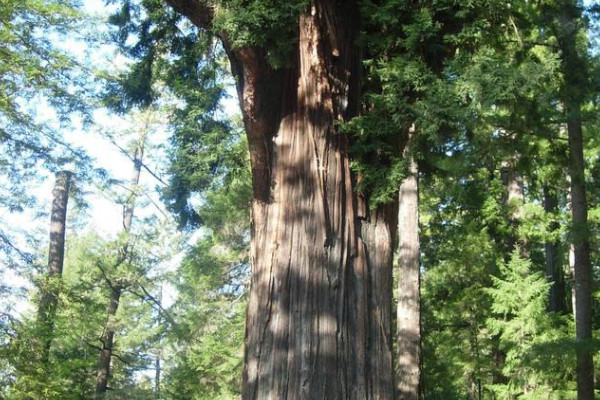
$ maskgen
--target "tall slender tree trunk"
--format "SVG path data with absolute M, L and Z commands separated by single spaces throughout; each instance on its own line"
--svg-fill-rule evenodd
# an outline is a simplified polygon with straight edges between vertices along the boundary
M 154 388 L 155 400 L 161 400 L 161 379 L 162 369 L 161 364 L 162 348 L 162 344 L 161 335 L 158 340 L 158 343 L 155 356 L 155 367 Z M 160 291 L 157 299 L 159 308 L 162 308 L 163 288 L 161 283 Z M 157 321 L 156 319 L 157 328 L 160 328 L 163 322 L 161 316 L 161 312 L 157 310 Z
M 419 222 L 418 165 L 412 156 L 408 156 L 409 168 L 408 174 L 400 186 L 399 197 L 399 272 L 397 318 L 397 347 L 398 351 L 397 368 L 397 378 L 398 400 L 418 400 L 420 391 L 421 359 L 421 330 L 420 307 L 420 257 Z
M 154 384 L 155 388 L 154 392 L 155 396 L 155 399 L 160 400 L 161 398 L 161 360 L 159 355 L 156 355 L 155 362 L 155 375 Z
M 117 313 L 122 292 L 122 287 L 118 285 L 111 286 L 108 310 L 107 313 L 107 321 L 101 338 L 102 348 L 99 357 L 96 390 L 96 398 L 101 399 L 107 391 L 110 372 L 110 368 L 113 352 L 115 332 L 116 332 L 115 323 L 115 318 Z
M 244 400 L 295 399 L 393 399 L 395 390 L 392 357 L 391 310 L 393 243 L 397 214 L 383 207 L 370 211 L 368 196 L 358 194 L 351 169 L 348 138 L 338 130 L 336 122 L 349 120 L 358 111 L 361 61 L 361 51 L 356 46 L 360 21 L 357 1 L 312 0 L 308 10 L 300 15 L 289 68 L 275 70 L 269 66 L 264 49 L 250 47 L 232 48 L 228 43 L 226 35 L 222 36 L 235 76 L 249 144 L 252 168 L 254 199 L 252 207 L 252 277 L 247 312 L 242 396 Z M 211 23 L 212 9 L 202 2 L 166 0 L 177 10 L 185 14 L 198 26 L 205 27 Z
M 576 311 L 576 298 L 575 271 L 575 252 L 574 247 L 572 239 L 568 246 L 568 257 L 569 277 L 569 281 L 571 285 L 571 306 L 572 314 L 575 321 Z M 567 176 L 568 187 L 567 196 L 567 209 L 572 215 L 572 206 L 571 185 L 571 181 L 570 176 Z
M 64 256 L 66 225 L 66 218 L 68 201 L 68 197 L 72 173 L 67 171 L 61 171 L 56 174 L 55 185 L 53 191 L 53 196 L 50 225 L 48 261 L 48 270 L 46 280 L 42 289 L 38 312 L 38 324 L 43 338 L 42 342 L 41 359 L 43 365 L 48 364 L 49 354 L 53 334 L 55 318 L 60 290 L 60 284 L 64 261 Z
M 587 203 L 584 180 L 583 143 L 580 118 L 576 121 L 569 124 L 569 141 L 571 156 L 571 164 L 570 168 L 572 181 L 571 188 L 572 197 L 573 239 L 574 267 L 576 341 L 584 346 L 577 351 L 577 376 L 578 400 L 594 399 L 593 359 L 591 350 L 586 345 L 592 338 L 591 305 L 592 277 L 590 260 L 589 256 L 590 248 L 587 217 Z
M 580 115 L 568 123 L 570 155 L 571 159 L 570 166 L 571 182 L 573 230 L 572 235 L 573 241 L 574 269 L 575 309 L 576 338 L 577 342 L 583 345 L 577 352 L 577 384 L 578 400 L 594 400 L 594 384 L 592 351 L 586 345 L 592 338 L 591 306 L 592 276 L 589 254 L 590 250 L 589 233 L 587 218 L 587 202 L 584 179 L 583 142 Z M 567 112 L 575 112 L 579 114 L 581 110 L 571 111 L 567 107 Z
M 578 400 L 594 400 L 594 374 L 592 351 L 588 345 L 592 338 L 591 302 L 592 284 L 592 273 L 590 261 L 590 248 L 588 218 L 588 208 L 585 184 L 585 165 L 583 152 L 584 146 L 581 108 L 588 82 L 587 65 L 584 56 L 578 46 L 577 37 L 582 27 L 582 17 L 578 2 L 573 0 L 560 0 L 546 16 L 554 19 L 555 23 L 554 27 L 560 51 L 561 63 L 564 80 L 561 90 L 561 94 L 567 123 L 569 150 L 570 155 L 569 170 L 571 182 L 572 218 L 572 239 L 574 258 L 574 277 L 576 341 L 582 346 L 577 349 L 577 390 Z
M 110 374 L 111 363 L 114 350 L 114 340 L 116 332 L 115 322 L 122 293 L 128 283 L 121 279 L 117 279 L 108 281 L 110 292 L 106 323 L 103 333 L 100 339 L 102 344 L 102 348 L 99 356 L 95 395 L 95 399 L 102 399 L 107 391 Z M 146 130 L 140 136 L 132 158 L 133 160 L 133 174 L 131 180 L 131 192 L 123 208 L 123 232 L 129 233 L 132 225 L 136 198 L 141 172 L 146 136 Z M 129 251 L 129 239 L 126 239 L 125 243 L 121 246 L 117 260 L 113 269 L 117 268 L 127 259 Z
M 547 280 L 551 285 L 549 289 L 549 296 L 548 311 L 552 312 L 563 313 L 567 313 L 566 300 L 566 293 L 563 270 L 560 260 L 559 245 L 556 238 L 552 238 L 545 243 L 546 269 L 546 274 Z M 558 210 L 558 200 L 556 196 L 548 187 L 544 187 L 544 207 L 547 214 L 555 214 Z M 550 226 L 550 232 L 555 233 L 560 227 L 557 221 L 553 221 Z

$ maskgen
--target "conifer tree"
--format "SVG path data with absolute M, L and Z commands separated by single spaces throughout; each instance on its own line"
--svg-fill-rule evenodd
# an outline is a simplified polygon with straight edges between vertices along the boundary
M 113 354 L 116 331 L 115 324 L 115 318 L 117 314 L 123 293 L 132 283 L 125 277 L 111 278 L 103 269 L 103 274 L 109 289 L 109 301 L 105 326 L 100 340 L 102 348 L 99 356 L 95 399 L 103 399 L 107 390 L 110 375 L 111 361 Z M 133 163 L 133 172 L 130 183 L 129 194 L 123 207 L 123 217 L 122 222 L 123 226 L 124 242 L 118 250 L 118 255 L 114 264 L 111 269 L 118 270 L 122 264 L 127 263 L 131 256 L 131 243 L 129 237 L 133 221 L 136 202 L 139 195 L 139 185 L 142 168 L 147 137 L 149 133 L 151 121 L 147 114 L 143 125 L 133 147 L 133 152 L 130 156 Z
M 590 250 L 587 195 L 585 185 L 585 171 L 582 111 L 582 106 L 586 98 L 586 90 L 588 82 L 588 67 L 585 54 L 578 39 L 583 26 L 580 6 L 578 2 L 567 0 L 553 4 L 543 4 L 541 10 L 543 19 L 550 24 L 560 50 L 561 69 L 564 79 L 561 86 L 559 96 L 563 106 L 567 127 L 570 159 L 569 164 L 569 172 L 571 183 L 570 190 L 572 202 L 572 218 L 573 222 L 572 237 L 574 252 L 574 278 L 576 339 L 580 346 L 577 350 L 577 391 L 579 400 L 594 399 L 594 371 L 592 353 L 588 345 L 592 337 L 591 300 L 593 279 L 590 261 Z

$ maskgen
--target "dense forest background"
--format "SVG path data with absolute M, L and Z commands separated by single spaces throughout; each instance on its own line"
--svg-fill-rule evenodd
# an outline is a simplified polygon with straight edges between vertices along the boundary
M 312 6 L 310 1 L 228 0 L 187 2 L 213 6 L 214 16 L 210 30 L 183 16 L 174 0 L 88 0 L 4 0 L 0 8 L 0 399 L 233 399 L 242 396 L 246 310 L 251 280 L 251 204 L 256 194 L 246 131 L 250 123 L 237 110 L 235 65 L 230 65 L 231 49 L 261 49 L 270 72 L 288 69 L 293 62 L 294 22 Z M 369 207 L 390 206 L 399 217 L 398 236 L 394 241 L 394 313 L 391 317 L 398 399 L 592 399 L 600 384 L 592 357 L 598 354 L 600 252 L 600 64 L 597 37 L 598 5 L 567 0 L 516 0 L 510 3 L 485 0 L 358 1 L 361 19 L 353 46 L 362 48 L 359 112 L 334 126 L 348 141 L 357 193 L 369 193 Z M 60 218 L 66 212 L 66 241 L 60 250 Z M 111 220 L 113 229 L 102 231 L 100 220 Z M 112 153 L 93 152 L 97 146 L 110 146 Z

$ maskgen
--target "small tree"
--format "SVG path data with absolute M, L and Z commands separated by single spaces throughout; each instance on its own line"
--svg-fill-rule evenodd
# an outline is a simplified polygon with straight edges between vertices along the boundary
M 533 271 L 531 261 L 521 258 L 518 247 L 513 252 L 508 263 L 500 265 L 500 276 L 493 278 L 493 287 L 487 290 L 493 300 L 492 307 L 493 317 L 486 322 L 491 334 L 499 335 L 500 347 L 506 354 L 505 363 L 502 371 L 508 382 L 495 384 L 489 387 L 500 399 L 512 399 L 516 398 L 531 399 L 545 398 L 558 399 L 564 396 L 570 387 L 570 369 L 564 366 L 575 362 L 573 357 L 565 357 L 564 353 L 568 336 L 563 324 L 558 324 L 558 315 L 547 312 L 548 294 L 551 283 L 547 281 L 543 273 Z

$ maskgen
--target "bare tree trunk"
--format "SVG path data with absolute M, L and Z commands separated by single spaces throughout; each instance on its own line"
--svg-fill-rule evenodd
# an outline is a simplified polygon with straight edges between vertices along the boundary
M 420 256 L 418 194 L 418 167 L 413 157 L 409 156 L 409 169 L 408 174 L 400 186 L 399 199 L 399 226 L 398 230 L 399 238 L 399 276 L 397 314 L 397 344 L 398 348 L 397 371 L 397 378 L 398 400 L 418 400 L 420 391 L 421 361 L 421 330 L 420 307 Z
M 380 207 L 376 210 L 370 210 L 360 226 L 367 253 L 369 294 L 367 307 L 369 311 L 369 353 L 377 355 L 368 358 L 368 386 L 370 390 L 370 398 L 377 399 L 393 399 L 395 388 L 390 380 L 393 376 L 394 366 L 392 349 L 394 337 L 392 327 L 393 269 L 393 245 L 397 227 L 397 204 L 392 204 L 386 207 Z
M 123 291 L 128 284 L 121 279 L 115 280 L 105 277 L 110 288 L 110 294 L 106 324 L 101 338 L 102 348 L 98 362 L 98 368 L 95 395 L 95 399 L 102 399 L 107 391 L 110 372 L 111 363 L 114 350 L 114 339 L 116 331 L 115 323 L 116 315 L 118 311 L 120 299 Z M 141 171 L 146 134 L 145 130 L 141 135 L 133 155 L 133 174 L 131 180 L 131 192 L 123 208 L 123 231 L 128 234 L 131 228 Z M 129 249 L 129 239 L 128 238 L 120 249 L 114 268 L 118 267 L 127 260 Z
M 551 285 L 549 291 L 549 296 L 548 311 L 552 312 L 563 313 L 567 313 L 566 300 L 566 293 L 563 270 L 562 266 L 560 262 L 559 245 L 556 239 L 550 239 L 545 244 L 546 268 L 546 276 L 548 281 Z M 544 207 L 547 214 L 555 214 L 558 209 L 558 200 L 555 194 L 550 191 L 551 190 L 544 186 Z M 550 224 L 550 230 L 552 233 L 558 230 L 560 225 L 555 221 Z
M 571 240 L 568 247 L 568 257 L 569 277 L 569 281 L 571 285 L 571 307 L 573 319 L 575 320 L 576 312 L 576 298 L 575 271 L 575 255 L 574 246 Z M 570 176 L 567 176 L 568 189 L 567 192 L 567 208 L 568 212 L 572 213 L 571 181 Z
M 276 70 L 269 66 L 264 49 L 250 47 L 232 48 L 223 34 L 223 39 L 237 83 L 250 151 L 254 198 L 252 209 L 252 283 L 247 310 L 242 398 L 246 400 L 293 399 L 392 399 L 394 395 L 391 326 L 392 239 L 395 233 L 396 213 L 385 212 L 385 207 L 367 212 L 367 200 L 358 194 L 351 169 L 348 138 L 337 129 L 336 121 L 346 121 L 358 112 L 361 62 L 361 51 L 356 46 L 359 22 L 357 1 L 312 0 L 308 12 L 300 15 L 289 68 Z M 210 28 L 213 9 L 202 2 L 166 0 L 199 27 Z
M 335 5 L 334 1 L 314 1 L 311 13 L 300 16 L 297 61 L 283 96 L 284 111 L 267 160 L 251 157 L 254 165 L 269 161 L 270 176 L 268 182 L 254 180 L 254 189 L 268 188 L 268 192 L 258 193 L 253 206 L 253 264 L 252 285 L 247 312 L 243 399 L 392 399 L 394 394 L 390 328 L 391 282 L 391 232 L 395 231 L 383 214 L 369 217 L 360 211 L 352 177 L 346 137 L 335 130 L 334 121 L 348 115 L 347 105 L 355 102 L 349 77 L 357 73 L 358 51 L 353 48 L 356 35 L 350 28 L 357 24 L 355 4 Z M 257 144 L 251 128 L 249 134 L 251 152 Z M 374 247 L 373 233 L 381 236 L 381 241 Z M 379 254 L 379 246 L 388 254 Z
M 41 360 L 44 365 L 48 363 L 49 354 L 54 328 L 54 323 L 58 302 L 58 298 L 60 290 L 60 283 L 64 261 L 65 236 L 66 228 L 66 220 L 68 197 L 72 173 L 67 171 L 61 171 L 56 174 L 55 185 L 53 191 L 53 197 L 50 227 L 50 236 L 47 279 L 42 289 L 38 312 L 38 321 L 43 339 L 43 346 L 41 350 Z
M 524 183 L 522 178 L 516 169 L 516 166 L 519 155 L 515 153 L 509 161 L 502 162 L 501 167 L 501 179 L 506 190 L 504 199 L 504 203 L 509 212 L 507 219 L 510 223 L 513 229 L 512 233 L 503 238 L 504 242 L 504 262 L 508 263 L 514 250 L 519 248 L 519 256 L 523 258 L 529 258 L 529 254 L 525 246 L 525 242 L 519 238 L 518 231 L 519 223 L 523 216 L 524 190 Z M 506 360 L 506 351 L 500 347 L 500 335 L 497 334 L 492 337 L 492 356 L 493 362 L 492 383 L 508 383 L 508 377 L 504 375 L 503 370 Z

